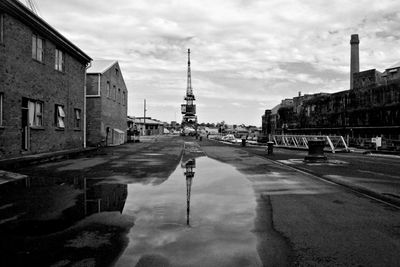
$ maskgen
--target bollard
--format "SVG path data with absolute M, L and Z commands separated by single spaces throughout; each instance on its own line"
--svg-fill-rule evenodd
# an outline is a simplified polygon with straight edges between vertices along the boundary
M 326 140 L 312 140 L 308 141 L 308 148 L 309 146 L 308 154 L 304 159 L 304 161 L 309 162 L 326 162 L 327 160 L 327 158 L 324 153 L 325 141 Z
M 273 154 L 273 150 L 274 142 L 270 141 L 268 142 L 267 143 L 267 155 L 271 155 Z

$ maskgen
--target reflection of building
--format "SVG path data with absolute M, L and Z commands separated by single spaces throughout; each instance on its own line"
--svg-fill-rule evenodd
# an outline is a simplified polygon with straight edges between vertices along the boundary
M 91 145 L 116 145 L 126 143 L 126 128 L 127 106 L 127 100 L 128 92 L 122 74 L 120 67 L 117 61 L 111 60 L 94 60 L 87 72 L 87 93 L 86 97 L 87 103 L 87 142 Z
M 84 104 L 85 70 L 91 58 L 43 20 L 33 13 L 17 0 L 1 0 L 0 5 L 0 158 L 13 157 L 27 154 L 70 149 L 78 149 L 84 147 Z
M 164 123 L 158 120 L 147 117 L 146 118 L 142 117 L 132 117 L 128 116 L 127 122 L 128 126 L 128 128 L 132 128 L 137 129 L 140 133 L 142 135 L 160 135 L 164 134 Z
M 89 215 L 94 213 L 98 213 L 106 211 L 119 211 L 121 214 L 127 197 L 127 184 L 119 184 L 99 183 L 98 179 L 91 179 L 91 180 L 84 178 L 84 207 L 85 215 Z
M 115 184 L 105 183 L 100 179 L 91 179 L 79 177 L 72 178 L 54 177 L 47 177 L 44 179 L 30 179 L 30 185 L 26 184 L 26 181 L 19 181 L 12 183 L 7 183 L 0 186 L 0 193 L 2 197 L 0 201 L 0 207 L 10 202 L 14 204 L 9 208 L 5 208 L 3 213 L 0 213 L 0 221 L 7 222 L 2 224 L 3 229 L 13 229 L 20 234 L 22 232 L 27 232 L 50 233 L 62 230 L 81 220 L 86 216 L 96 213 L 108 211 L 115 211 L 122 212 L 127 196 L 127 184 Z M 10 191 L 14 193 L 7 193 Z
M 196 168 L 195 160 L 196 159 L 192 158 L 182 164 L 182 167 L 186 169 L 185 170 L 184 174 L 186 178 L 187 199 L 187 225 L 190 226 L 190 204 L 191 192 L 192 180 L 194 177 L 195 172 L 194 171 L 195 166 Z

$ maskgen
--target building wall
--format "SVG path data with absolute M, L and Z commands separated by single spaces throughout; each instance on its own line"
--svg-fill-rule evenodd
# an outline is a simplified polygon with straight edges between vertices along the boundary
M 97 98 L 91 97 L 87 97 L 87 130 L 87 141 L 89 145 L 112 144 L 113 140 L 113 129 L 118 129 L 125 132 L 125 143 L 127 139 L 126 133 L 127 127 L 127 102 L 128 92 L 118 63 L 117 63 L 100 76 L 100 93 L 101 97 Z M 93 87 L 92 91 L 97 93 L 98 78 L 98 74 L 88 74 L 87 85 Z M 109 98 L 106 91 L 107 83 L 109 81 L 111 92 L 113 91 L 113 87 L 115 86 L 117 92 L 116 99 L 112 93 Z M 123 92 L 125 92 L 125 100 L 123 103 L 122 98 Z M 116 73 L 116 69 L 118 69 L 118 76 Z M 109 130 L 107 135 L 107 129 Z
M 101 144 L 105 144 L 105 134 L 102 134 L 101 129 L 102 131 L 101 122 L 102 124 L 101 115 L 101 109 L 102 109 L 100 97 L 91 97 L 87 99 L 86 105 L 87 113 L 87 118 L 86 122 L 87 126 L 86 132 L 87 136 L 87 142 L 88 146 L 96 146 Z M 88 82 L 91 78 L 88 74 Z
M 80 109 L 83 115 L 85 64 L 79 62 L 72 57 L 65 53 L 65 72 L 55 71 L 55 45 L 49 40 L 45 38 L 43 63 L 32 59 L 32 35 L 35 31 L 8 14 L 4 15 L 4 45 L 0 45 L 0 56 L 1 60 L 0 75 L 0 92 L 4 92 L 4 127 L 0 128 L 0 158 L 16 156 L 26 153 L 35 153 L 68 149 L 83 147 L 83 124 L 79 130 L 74 128 L 75 118 L 73 109 Z M 27 152 L 22 149 L 22 134 L 21 130 L 22 124 L 22 98 L 27 98 L 43 102 L 43 126 L 39 128 L 31 128 L 29 136 L 31 147 Z M 55 104 L 64 106 L 65 116 L 65 130 L 56 129 L 55 121 Z
M 298 107 L 291 109 L 287 107 L 281 107 L 278 111 L 278 116 L 271 118 L 271 126 L 273 134 L 281 134 L 282 125 L 287 125 L 287 128 L 283 129 L 285 134 L 306 134 L 341 135 L 346 137 L 350 145 L 357 145 L 362 138 L 367 139 L 373 137 L 380 136 L 384 138 L 386 147 L 395 147 L 400 139 L 400 80 L 389 80 L 386 84 L 374 86 L 369 85 L 362 88 L 356 88 L 331 94 L 317 94 L 304 100 L 300 108 L 298 113 L 294 112 Z

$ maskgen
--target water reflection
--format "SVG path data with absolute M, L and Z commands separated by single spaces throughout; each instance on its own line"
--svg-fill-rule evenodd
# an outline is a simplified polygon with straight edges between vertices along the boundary
M 115 266 L 153 266 L 158 263 L 164 266 L 262 266 L 257 251 L 257 239 L 253 233 L 256 203 L 251 184 L 244 175 L 231 166 L 206 157 L 185 160 L 162 185 L 128 184 L 128 195 L 123 214 L 135 217 L 135 224 L 128 233 L 129 242 L 128 246 Z
M 194 177 L 195 172 L 192 170 L 196 167 L 196 163 L 194 158 L 193 158 L 182 164 L 185 169 L 185 170 L 184 174 L 186 178 L 186 182 L 187 202 L 187 214 L 186 216 L 187 220 L 186 222 L 187 226 L 190 226 L 190 199 L 191 193 L 192 181 Z
M 71 225 L 89 215 L 106 211 L 117 211 L 122 212 L 127 195 L 127 184 L 109 184 L 97 179 L 90 179 L 83 177 L 76 177 L 74 178 L 37 178 L 39 179 L 31 178 L 11 183 L 3 184 L 0 188 L 0 208 L 2 212 L 0 214 L 0 231 L 6 229 L 21 233 L 25 233 L 31 235 L 37 235 L 46 234 L 61 230 Z
M 121 214 L 127 197 L 127 184 L 108 184 L 98 179 L 90 179 L 83 177 L 67 178 L 33 177 L 28 184 L 23 180 L 12 183 L 3 184 L 0 188 L 0 246 L 1 266 L 56 266 L 69 263 L 84 261 L 86 257 L 111 263 L 124 248 L 124 242 L 117 237 L 128 230 L 133 225 L 125 221 Z M 100 245 L 103 249 L 110 247 L 110 252 L 106 255 L 97 249 Z M 76 254 L 76 249 L 85 248 L 85 254 Z

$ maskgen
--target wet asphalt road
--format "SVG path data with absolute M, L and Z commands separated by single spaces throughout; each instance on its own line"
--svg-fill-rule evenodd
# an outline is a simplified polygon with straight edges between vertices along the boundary
M 24 181 L 0 186 L 0 266 L 398 266 L 400 261 L 400 211 L 357 195 L 340 187 L 321 181 L 276 164 L 239 147 L 229 146 L 206 140 L 199 142 L 192 138 L 170 137 L 160 137 L 138 143 L 102 149 L 82 157 L 23 168 L 13 171 L 29 175 L 29 184 Z

